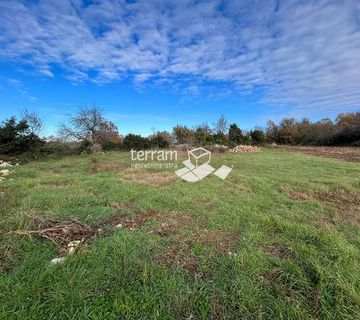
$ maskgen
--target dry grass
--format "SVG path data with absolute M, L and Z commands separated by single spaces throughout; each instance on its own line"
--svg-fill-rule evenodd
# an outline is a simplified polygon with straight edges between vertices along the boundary
M 313 146 L 315 147 L 309 146 L 283 146 L 278 146 L 275 148 L 280 148 L 289 151 L 293 151 L 316 156 L 321 156 L 349 162 L 360 162 L 360 147 L 319 147 Z
M 42 188 L 51 189 L 63 189 L 70 185 L 70 183 L 68 183 L 59 181 L 57 182 L 42 182 L 41 185 Z
M 170 236 L 177 233 L 179 229 L 185 225 L 189 224 L 192 220 L 192 217 L 187 214 L 183 213 L 173 212 L 167 215 L 164 215 L 159 219 L 160 225 L 150 232 L 150 233 L 161 236 L 161 237 Z
M 121 211 L 128 209 L 133 209 L 135 208 L 133 204 L 131 203 L 123 203 L 113 202 L 109 204 L 108 205 L 108 206 L 114 209 Z
M 129 168 L 129 165 L 125 163 L 120 162 L 108 163 L 103 163 L 96 161 L 98 160 L 93 160 L 90 164 L 88 168 L 90 172 L 96 173 L 97 172 L 101 172 L 118 171 L 122 171 Z
M 284 189 L 285 194 L 292 200 L 313 200 L 322 202 L 334 211 L 334 214 L 326 219 L 327 218 L 321 217 L 319 220 L 319 224 L 324 227 L 329 228 L 334 225 L 339 223 L 344 224 L 349 224 L 360 228 L 360 194 L 341 189 L 335 189 L 328 192 L 311 191 L 307 191 L 301 190 L 302 191 Z
M 154 210 L 148 210 L 146 211 L 137 213 L 134 217 L 122 216 L 120 216 L 116 215 L 106 219 L 104 221 L 100 222 L 99 226 L 116 226 L 120 224 L 121 224 L 123 228 L 131 230 L 135 230 L 140 228 L 147 222 L 151 219 L 159 217 L 162 214 L 158 211 Z
M 294 258 L 294 253 L 292 249 L 291 248 L 284 245 L 279 244 L 277 245 L 272 245 L 262 246 L 259 248 L 261 252 L 269 256 L 274 257 L 281 259 L 290 259 Z
M 172 183 L 175 179 L 175 175 L 171 173 L 167 172 L 145 172 L 129 170 L 129 171 L 124 172 L 120 179 L 122 180 L 135 182 L 146 185 L 158 188 L 166 186 Z
M 28 222 L 26 230 L 16 230 L 6 233 L 7 236 L 37 236 L 49 240 L 57 245 L 63 246 L 73 241 L 79 240 L 83 243 L 88 241 L 102 232 L 101 230 L 92 228 L 86 224 L 74 219 L 68 221 L 64 221 L 36 216 L 27 216 L 26 218 Z
M 6 273 L 11 271 L 12 269 L 12 261 L 13 251 L 10 245 L 1 245 L 0 248 L 0 270 L 1 270 Z

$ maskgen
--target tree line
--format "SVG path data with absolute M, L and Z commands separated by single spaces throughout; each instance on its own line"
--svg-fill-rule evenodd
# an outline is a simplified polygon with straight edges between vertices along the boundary
M 57 154 L 73 154 L 107 150 L 140 150 L 154 148 L 168 148 L 174 145 L 185 144 L 189 146 L 219 146 L 233 147 L 240 144 L 261 145 L 268 143 L 295 145 L 310 145 L 329 146 L 333 145 L 352 146 L 360 146 L 360 112 L 339 114 L 335 120 L 328 119 L 312 122 L 306 118 L 299 121 L 293 118 L 284 118 L 278 123 L 269 120 L 266 128 L 257 128 L 249 131 L 243 130 L 235 123 L 229 123 L 223 115 L 212 125 L 204 123 L 194 127 L 190 127 L 183 125 L 176 125 L 171 132 L 165 131 L 157 131 L 147 137 L 133 134 L 122 136 L 114 123 L 106 118 L 97 106 L 80 108 L 77 113 L 68 116 L 67 121 L 59 125 L 57 136 L 48 138 L 41 138 L 40 134 L 43 122 L 35 112 L 23 111 L 20 121 L 13 117 L 2 122 L 0 126 L 0 155 L 26 155 L 32 157 L 38 157 L 42 155 Z

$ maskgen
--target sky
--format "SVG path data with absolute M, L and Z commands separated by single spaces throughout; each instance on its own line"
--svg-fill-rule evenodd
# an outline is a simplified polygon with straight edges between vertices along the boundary
M 171 0 L 141 0 L 137 1 L 109 0 L 88 1 L 78 0 L 36 0 L 30 1 L 0 0 L 0 120 L 19 115 L 23 108 L 37 112 L 45 120 L 44 135 L 55 134 L 59 123 L 66 121 L 67 115 L 75 113 L 81 106 L 96 105 L 102 109 L 106 118 L 114 122 L 122 134 L 133 133 L 147 135 L 156 130 L 169 130 L 178 123 L 193 126 L 203 123 L 213 124 L 220 115 L 246 129 L 265 125 L 269 118 L 277 122 L 283 117 L 309 118 L 315 121 L 327 117 L 334 118 L 338 113 L 360 111 L 360 0 L 213 0 L 209 1 Z

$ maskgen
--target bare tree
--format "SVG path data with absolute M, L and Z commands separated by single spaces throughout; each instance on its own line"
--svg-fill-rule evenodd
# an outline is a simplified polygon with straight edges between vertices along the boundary
M 97 132 L 100 132 L 101 126 L 106 120 L 104 118 L 101 111 L 98 107 L 95 106 L 91 107 L 82 107 L 77 114 L 73 115 L 69 115 L 69 123 L 67 124 L 61 123 L 58 130 L 59 134 L 62 138 L 66 140 L 70 139 L 83 140 L 87 140 L 93 144 L 96 142 Z
M 225 115 L 221 115 L 217 122 L 213 124 L 214 126 L 214 131 L 217 133 L 226 134 L 228 130 L 228 123 L 224 116 Z
M 43 122 L 38 113 L 34 111 L 30 111 L 26 108 L 25 108 L 21 111 L 22 119 L 25 120 L 28 126 L 28 131 L 33 134 L 38 135 L 40 134 L 43 126 Z

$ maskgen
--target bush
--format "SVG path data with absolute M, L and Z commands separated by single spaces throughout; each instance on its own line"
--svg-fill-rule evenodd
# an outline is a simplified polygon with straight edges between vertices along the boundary
M 160 135 L 155 135 L 157 136 L 153 136 L 150 140 L 150 146 L 154 148 L 158 148 L 163 149 L 169 148 L 169 141 L 164 138 L 164 137 Z
M 150 149 L 151 145 L 149 139 L 141 136 L 140 135 L 128 134 L 124 139 L 122 145 L 122 149 L 128 151 L 132 150 L 130 149 L 137 150 L 143 150 Z
M 263 145 L 265 142 L 265 135 L 263 131 L 259 130 L 255 130 L 250 132 L 250 135 L 252 143 L 256 145 Z
M 355 127 L 353 128 L 349 127 L 343 129 L 332 137 L 331 144 L 336 145 L 345 145 L 358 146 L 360 143 L 360 127 Z
M 55 156 L 72 155 L 76 155 L 80 154 L 83 149 L 81 149 L 81 143 L 75 142 L 67 142 L 55 141 L 51 141 L 46 143 L 45 143 L 41 149 L 40 148 L 40 153 L 45 156 L 53 155 Z
M 18 155 L 23 153 L 34 154 L 38 152 L 40 148 L 44 143 L 37 135 L 31 132 L 28 124 L 26 120 L 22 120 L 18 122 L 15 117 L 13 117 L 5 121 L 4 121 L 0 127 L 0 154 L 11 155 Z

